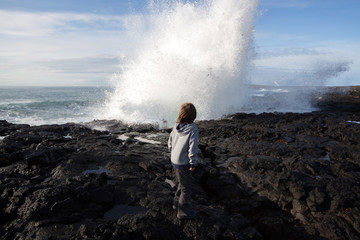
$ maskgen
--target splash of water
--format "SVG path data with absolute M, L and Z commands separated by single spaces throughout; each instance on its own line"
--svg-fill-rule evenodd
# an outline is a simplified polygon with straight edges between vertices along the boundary
M 240 110 L 244 102 L 249 67 L 252 57 L 253 20 L 257 5 L 257 0 L 203 0 L 195 3 L 191 2 L 162 0 L 150 2 L 151 14 L 143 18 L 134 29 L 144 29 L 144 34 L 139 42 L 136 54 L 128 59 L 120 73 L 114 76 L 115 88 L 114 92 L 109 98 L 105 111 L 102 116 L 109 119 L 113 118 L 120 119 L 126 122 L 175 122 L 180 104 L 184 102 L 192 102 L 198 108 L 198 119 L 205 119 L 216 118 L 226 114 Z

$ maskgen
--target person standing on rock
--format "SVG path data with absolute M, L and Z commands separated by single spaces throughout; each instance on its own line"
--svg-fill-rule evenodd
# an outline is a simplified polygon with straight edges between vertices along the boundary
M 195 106 L 191 103 L 183 103 L 181 106 L 177 120 L 168 140 L 168 147 L 171 153 L 171 162 L 175 172 L 178 182 L 178 186 L 175 195 L 173 208 L 178 210 L 177 215 L 178 219 L 193 218 L 196 213 L 191 207 L 190 203 L 192 187 L 192 173 L 195 169 L 197 160 L 198 144 L 199 132 L 194 122 L 197 113 Z

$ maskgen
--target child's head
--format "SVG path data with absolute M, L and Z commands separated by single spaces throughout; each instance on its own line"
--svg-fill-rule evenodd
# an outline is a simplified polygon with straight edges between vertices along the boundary
M 196 118 L 196 114 L 197 114 L 195 106 L 191 103 L 185 103 L 181 105 L 181 106 L 177 120 L 177 123 L 190 123 L 194 122 L 195 118 Z

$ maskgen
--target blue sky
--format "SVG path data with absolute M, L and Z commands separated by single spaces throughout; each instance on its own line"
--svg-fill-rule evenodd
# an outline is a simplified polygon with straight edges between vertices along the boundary
M 310 1 L 304 0 L 264 0 L 260 2 L 259 9 L 260 16 L 256 18 L 255 46 L 259 56 L 255 61 L 258 68 L 259 79 L 268 75 L 268 82 L 273 82 L 280 78 L 301 78 L 308 77 L 314 81 L 318 80 L 327 85 L 360 85 L 360 60 L 359 56 L 360 38 L 360 31 L 357 25 L 360 20 L 360 1 L 354 0 L 314 0 Z
M 147 10 L 146 0 L 33 0 L 0 0 L 0 86 L 93 86 L 108 85 L 112 74 L 120 70 L 122 62 L 137 47 L 137 42 L 132 40 L 133 35 L 138 33 L 127 31 L 128 26 L 136 23 Z M 254 48 L 256 53 L 252 82 L 260 84 L 287 84 L 290 80 L 294 84 L 303 84 L 306 80 L 309 84 L 344 85 L 360 85 L 360 29 L 357 25 L 360 21 L 360 0 L 260 0 L 257 13 L 255 17 Z

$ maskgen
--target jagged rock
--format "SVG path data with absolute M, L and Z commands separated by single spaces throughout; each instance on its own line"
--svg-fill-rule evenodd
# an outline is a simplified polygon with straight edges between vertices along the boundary
M 96 121 L 82 125 L 73 124 L 34 126 L 12 124 L 0 119 L 0 136 L 7 136 L 0 139 L 0 239 L 174 239 L 359 239 L 360 233 L 359 211 L 360 207 L 360 143 L 359 112 L 352 109 L 359 106 L 357 100 L 343 108 L 348 103 L 341 97 L 341 103 L 331 106 L 328 101 L 319 103 L 325 110 L 309 113 L 264 113 L 259 115 L 239 113 L 218 120 L 196 121 L 200 134 L 199 151 L 199 163 L 193 175 L 193 206 L 197 211 L 197 216 L 191 220 L 178 220 L 171 203 L 175 189 L 171 181 L 176 181 L 169 159 L 167 141 L 171 128 L 159 130 L 153 125 L 127 125 L 118 121 Z M 128 206 L 127 212 L 119 212 L 116 220 L 106 218 L 108 211 L 122 211 L 117 205 Z

